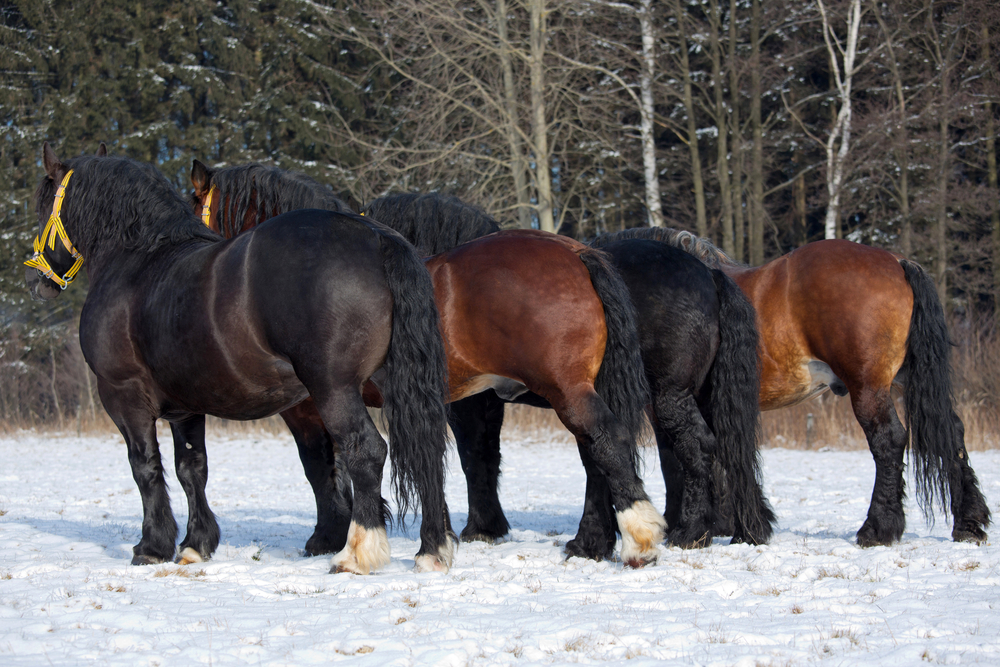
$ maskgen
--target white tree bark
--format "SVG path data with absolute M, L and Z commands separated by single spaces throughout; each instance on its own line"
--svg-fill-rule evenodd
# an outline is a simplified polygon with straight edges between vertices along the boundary
M 530 94 L 531 100 L 533 149 L 535 161 L 534 173 L 537 196 L 537 210 L 539 221 L 539 229 L 555 233 L 550 170 L 550 156 L 548 146 L 548 131 L 545 108 L 545 82 L 543 60 L 545 49 L 545 33 L 546 29 L 545 12 L 545 0 L 529 0 L 530 10 Z
M 850 146 L 852 111 L 851 98 L 853 76 L 856 72 L 855 67 L 861 15 L 861 0 L 851 0 L 848 16 L 848 28 L 846 44 L 842 45 L 830 24 L 823 0 L 817 0 L 822 20 L 824 38 L 831 64 L 840 101 L 840 109 L 826 144 L 828 204 L 825 221 L 825 239 L 835 239 L 839 222 L 841 193 L 844 175 L 844 167 Z
M 644 173 L 646 206 L 649 218 L 649 225 L 653 227 L 663 227 L 663 221 L 653 128 L 653 118 L 654 114 L 652 84 L 655 73 L 654 31 L 651 14 L 652 0 L 640 0 L 639 18 L 643 48 L 642 58 L 643 64 L 640 77 L 641 116 L 640 127 Z

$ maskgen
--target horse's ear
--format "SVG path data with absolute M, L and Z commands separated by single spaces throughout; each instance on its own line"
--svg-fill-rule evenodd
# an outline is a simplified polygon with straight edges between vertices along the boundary
M 344 190 L 337 197 L 344 203 L 355 213 L 360 213 L 362 208 L 359 202 L 354 197 L 351 192 Z
M 59 181 L 65 173 L 65 167 L 46 140 L 43 145 L 43 166 L 49 178 Z
M 194 158 L 191 174 L 191 180 L 195 190 L 195 195 L 199 197 L 206 195 L 209 189 L 213 173 L 209 168 L 198 160 Z
M 105 143 L 101 142 L 96 152 L 96 157 L 102 157 L 107 156 L 108 151 Z

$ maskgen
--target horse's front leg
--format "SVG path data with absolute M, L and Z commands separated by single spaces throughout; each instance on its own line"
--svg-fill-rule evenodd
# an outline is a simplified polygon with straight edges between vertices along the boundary
M 141 397 L 142 393 L 131 386 L 121 390 L 110 387 L 99 380 L 98 389 L 103 405 L 125 439 L 132 473 L 139 490 L 143 508 L 142 536 L 140 541 L 133 549 L 132 565 L 153 564 L 167 562 L 173 559 L 176 549 L 177 526 L 172 513 L 155 431 L 156 415 L 149 410 Z
M 205 492 L 208 474 L 207 454 L 205 443 L 205 415 L 194 415 L 186 419 L 170 423 L 174 446 L 175 469 L 179 481 L 187 496 L 189 512 L 186 535 L 177 550 L 180 564 L 199 562 L 209 559 L 218 546 L 220 538 L 218 523 L 208 504 Z

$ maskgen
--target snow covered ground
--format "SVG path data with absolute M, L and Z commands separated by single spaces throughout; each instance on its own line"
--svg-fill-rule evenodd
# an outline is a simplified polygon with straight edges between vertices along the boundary
M 834 665 L 1000 664 L 1000 555 L 995 537 L 984 546 L 951 543 L 945 520 L 928 529 L 911 502 L 908 506 L 909 527 L 900 545 L 860 550 L 852 539 L 864 518 L 873 481 L 873 465 L 868 452 L 764 451 L 766 489 L 780 519 L 779 531 L 768 546 L 728 545 L 728 538 L 698 552 L 664 548 L 658 564 L 638 571 L 613 563 L 563 558 L 561 547 L 576 531 L 585 479 L 574 447 L 557 438 L 504 441 L 505 474 L 501 497 L 514 529 L 509 541 L 499 545 L 462 544 L 450 573 L 413 574 L 417 528 L 390 532 L 393 561 L 385 570 L 370 576 L 330 575 L 328 557 L 303 558 L 300 553 L 314 522 L 311 495 L 289 436 L 211 436 L 209 498 L 220 521 L 223 543 L 211 563 L 130 567 L 131 546 L 139 539 L 141 507 L 120 437 L 22 434 L 0 438 L 0 665 L 309 665 L 348 659 L 359 666 L 599 663 L 774 666 L 820 663 Z M 1000 451 L 973 452 L 972 459 L 995 517 L 1000 517 Z M 457 456 L 451 455 L 448 497 L 456 529 L 465 525 L 466 500 Z M 648 452 L 646 482 L 655 503 L 662 508 L 663 488 L 654 452 Z M 174 509 L 181 527 L 187 518 L 183 493 L 171 477 Z M 161 437 L 163 459 L 173 461 L 169 437 Z

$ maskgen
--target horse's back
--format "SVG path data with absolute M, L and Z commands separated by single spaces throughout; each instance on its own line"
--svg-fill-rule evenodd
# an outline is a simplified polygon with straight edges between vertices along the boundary
M 306 209 L 277 216 L 248 232 L 246 281 L 272 346 L 286 354 L 285 341 L 294 340 L 297 347 L 312 340 L 346 351 L 345 356 L 351 356 L 351 352 L 364 346 L 387 350 L 392 310 L 392 298 L 386 280 L 378 235 L 365 223 L 335 212 Z M 314 330 L 317 322 L 325 322 L 324 331 Z M 371 370 L 382 364 L 379 357 Z
M 600 248 L 609 254 L 629 289 L 637 314 L 637 322 L 644 363 L 654 369 L 657 378 L 674 386 L 684 386 L 695 390 L 703 384 L 719 344 L 719 299 L 711 270 L 695 257 L 680 249 L 655 241 L 632 239 L 614 242 Z

